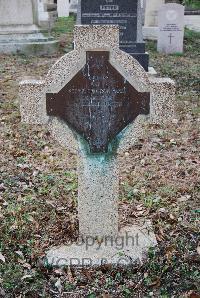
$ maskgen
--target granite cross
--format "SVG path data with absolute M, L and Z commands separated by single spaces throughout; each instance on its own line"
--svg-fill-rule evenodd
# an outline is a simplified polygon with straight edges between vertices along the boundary
M 74 33 L 75 49 L 58 60 L 48 73 L 44 81 L 26 80 L 20 83 L 21 108 L 22 122 L 37 124 L 47 124 L 51 134 L 63 147 L 78 155 L 78 206 L 79 234 L 87 246 L 75 244 L 54 248 L 47 252 L 47 260 L 53 265 L 84 265 L 82 260 L 90 260 L 89 265 L 101 265 L 106 258 L 108 264 L 119 264 L 120 258 L 119 251 L 115 239 L 135 238 L 139 239 L 137 247 L 131 242 L 126 242 L 121 252 L 126 259 L 126 263 L 130 263 L 143 256 L 148 247 L 156 245 L 156 239 L 151 230 L 151 224 L 145 221 L 141 225 L 137 224 L 119 229 L 118 210 L 119 183 L 118 164 L 117 157 L 134 145 L 143 133 L 143 123 L 151 118 L 153 122 L 161 122 L 173 116 L 174 83 L 168 79 L 152 79 L 134 58 L 119 49 L 119 31 L 117 26 L 76 26 Z
M 150 110 L 150 93 L 140 93 L 118 72 L 114 68 L 109 62 L 109 52 L 99 51 L 91 51 L 86 53 L 86 64 L 75 76 L 69 83 L 56 94 L 47 94 L 47 115 L 59 117 L 86 139 L 90 147 L 91 153 L 107 153 L 109 145 L 124 128 L 135 120 L 139 114 L 149 114 Z

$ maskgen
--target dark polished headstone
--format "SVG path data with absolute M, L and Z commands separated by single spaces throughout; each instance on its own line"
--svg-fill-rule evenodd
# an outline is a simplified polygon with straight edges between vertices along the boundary
M 83 25 L 87 24 L 98 25 L 104 24 L 111 25 L 115 24 L 119 25 L 120 33 L 120 49 L 128 53 L 138 60 L 147 72 L 148 70 L 149 57 L 145 50 L 145 44 L 142 37 L 142 12 L 139 0 L 79 0 L 78 11 L 78 23 Z
M 47 94 L 47 114 L 50 116 L 57 116 L 63 120 L 77 132 L 85 138 L 89 145 L 91 153 L 103 153 L 108 152 L 108 145 L 126 126 L 134 121 L 139 114 L 149 114 L 150 106 L 150 93 L 139 93 L 109 62 L 109 52 L 99 51 L 86 52 L 86 64 L 64 88 L 57 94 Z

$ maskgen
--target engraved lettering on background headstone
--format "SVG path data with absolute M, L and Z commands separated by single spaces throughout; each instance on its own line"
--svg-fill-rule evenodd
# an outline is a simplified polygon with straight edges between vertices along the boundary
M 119 10 L 119 6 L 117 5 L 100 5 L 100 10 L 111 10 L 115 11 Z

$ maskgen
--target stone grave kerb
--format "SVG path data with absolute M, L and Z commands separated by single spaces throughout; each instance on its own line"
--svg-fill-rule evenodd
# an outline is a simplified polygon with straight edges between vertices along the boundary
M 151 78 L 134 58 L 119 49 L 119 30 L 117 26 L 95 26 L 86 25 L 82 26 L 76 26 L 74 32 L 74 41 L 75 47 L 73 51 L 63 56 L 55 63 L 46 76 L 45 80 L 25 80 L 20 83 L 20 92 L 21 102 L 20 106 L 22 119 L 23 122 L 33 124 L 43 124 L 47 125 L 52 137 L 59 142 L 62 146 L 78 156 L 78 209 L 79 233 L 85 240 L 88 236 L 97 239 L 104 237 L 117 237 L 120 235 L 125 235 L 128 231 L 131 235 L 139 233 L 140 237 L 140 244 L 138 248 L 126 247 L 126 253 L 132 259 L 136 259 L 141 257 L 148 247 L 156 245 L 156 240 L 154 234 L 151 230 L 151 224 L 144 222 L 141 226 L 135 225 L 119 231 L 118 220 L 118 209 L 119 181 L 117 155 L 127 150 L 137 142 L 138 138 L 141 138 L 143 131 L 143 125 L 145 121 L 160 122 L 173 117 L 173 104 L 175 88 L 173 81 L 169 79 L 159 79 Z M 133 122 L 128 125 L 123 131 L 119 133 L 118 143 L 115 150 L 102 154 L 90 154 L 81 137 L 62 120 L 57 117 L 51 117 L 47 115 L 47 94 L 56 94 L 83 68 L 86 63 L 86 54 L 88 51 L 101 52 L 109 51 L 109 62 L 130 84 L 137 92 L 150 94 L 150 110 L 148 115 L 139 114 Z M 48 253 L 48 260 L 55 265 L 57 261 L 64 258 L 66 264 L 70 264 L 66 260 L 70 257 L 84 258 L 90 256 L 95 264 L 99 264 L 99 260 L 103 258 L 104 252 L 99 251 L 99 256 L 94 248 L 89 251 L 74 245 L 68 247 L 64 247 L 53 249 Z M 118 259 L 116 255 L 117 251 L 112 245 L 108 248 L 106 244 L 103 250 L 110 263 L 116 263 Z M 113 259 L 113 253 L 116 257 Z

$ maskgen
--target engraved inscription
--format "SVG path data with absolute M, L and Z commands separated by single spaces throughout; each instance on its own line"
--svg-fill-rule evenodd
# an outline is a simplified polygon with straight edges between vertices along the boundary
M 100 5 L 100 10 L 113 10 L 114 11 L 119 10 L 119 6 L 117 5 Z
M 92 153 L 104 153 L 108 151 L 108 145 L 127 125 L 134 121 L 139 114 L 149 114 L 150 94 L 137 92 L 129 83 L 126 79 L 121 76 L 112 66 L 109 62 L 109 52 L 87 52 L 86 63 L 82 70 L 78 72 L 70 82 L 57 94 L 47 94 L 47 115 L 59 117 L 78 133 L 83 136 L 88 143 Z
M 177 25 L 179 24 L 166 24 L 166 26 L 165 26 L 159 30 L 162 31 L 174 31 L 172 32 L 176 31 L 174 32 L 180 32 L 184 30 L 182 29 Z

